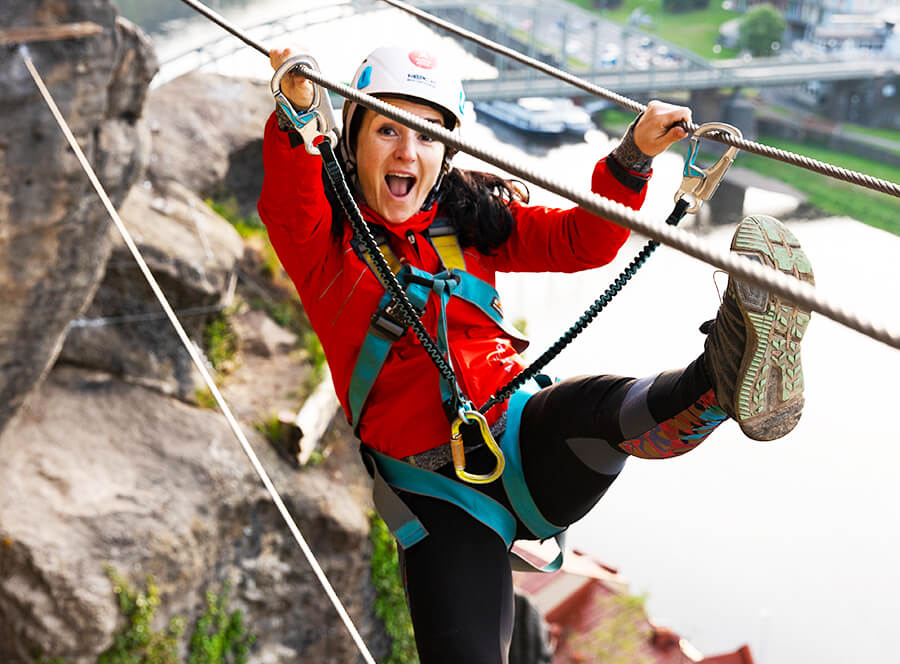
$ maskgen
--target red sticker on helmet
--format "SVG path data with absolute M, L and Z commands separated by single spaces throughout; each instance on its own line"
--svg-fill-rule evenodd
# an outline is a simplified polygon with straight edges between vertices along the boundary
M 411 62 L 417 67 L 425 69 L 430 69 L 434 67 L 436 63 L 436 57 L 425 51 L 411 51 L 408 56 Z

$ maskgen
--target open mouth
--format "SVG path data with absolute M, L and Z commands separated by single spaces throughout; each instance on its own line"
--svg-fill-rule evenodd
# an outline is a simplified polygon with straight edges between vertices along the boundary
M 385 176 L 385 181 L 391 194 L 397 197 L 404 197 L 411 191 L 415 184 L 416 180 L 414 176 L 403 174 L 389 174 Z

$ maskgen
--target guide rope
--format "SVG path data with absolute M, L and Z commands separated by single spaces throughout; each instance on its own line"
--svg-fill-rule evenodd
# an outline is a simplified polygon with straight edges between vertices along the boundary
M 646 106 L 634 100 L 579 78 L 563 70 L 535 59 L 492 41 L 443 19 L 437 17 L 400 0 L 382 0 L 388 4 L 420 19 L 540 71 L 594 95 L 612 102 L 637 114 L 645 110 Z M 889 181 L 840 167 L 808 157 L 748 140 L 725 132 L 718 132 L 707 136 L 712 140 L 769 158 L 800 167 L 827 176 L 900 198 L 900 185 Z M 693 132 L 699 126 L 693 123 L 686 123 L 688 131 Z
M 475 144 L 435 124 L 348 86 L 313 69 L 300 65 L 297 70 L 299 74 L 329 90 L 440 141 L 449 146 L 471 155 L 576 203 L 584 209 L 640 233 L 727 272 L 732 276 L 777 294 L 802 307 L 819 313 L 839 323 L 900 350 L 900 330 L 893 330 L 819 294 L 814 287 L 745 258 L 713 247 L 706 241 L 691 234 L 652 220 L 638 212 L 594 193 L 583 191 L 534 169 Z M 720 132 L 709 132 L 708 137 L 718 136 Z
M 463 139 L 443 128 L 328 77 L 316 70 L 300 65 L 298 73 L 329 90 L 453 147 L 570 200 L 587 210 L 727 272 L 735 277 L 775 293 L 802 307 L 819 313 L 847 327 L 900 350 L 900 330 L 891 330 L 886 326 L 819 295 L 814 287 L 762 266 L 747 259 L 709 246 L 706 242 L 687 233 L 650 220 L 630 208 L 593 193 L 584 192 Z M 268 50 L 196 0 L 182 0 L 267 57 Z M 711 132 L 708 137 L 722 137 L 720 132 Z
M 20 44 L 18 50 L 40 93 L 111 218 L 172 325 L 226 419 L 241 447 L 283 519 L 362 655 L 367 664 L 377 664 L 330 583 L 292 516 L 212 378 L 203 359 L 184 329 L 129 232 L 116 211 L 112 203 L 55 102 L 33 62 L 27 48 Z

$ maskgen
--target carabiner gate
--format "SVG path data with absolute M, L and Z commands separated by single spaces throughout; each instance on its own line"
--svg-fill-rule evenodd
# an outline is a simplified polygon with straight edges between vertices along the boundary
M 281 79 L 290 71 L 302 65 L 319 72 L 318 64 L 311 55 L 296 55 L 286 60 L 276 71 L 271 79 L 270 90 L 276 102 L 285 113 L 301 136 L 308 153 L 314 155 L 320 154 L 314 143 L 319 136 L 323 136 L 330 140 L 333 146 L 337 144 L 336 124 L 327 91 L 314 82 L 314 98 L 309 107 L 298 112 L 280 89 Z
M 726 172 L 734 160 L 739 148 L 730 145 L 717 162 L 707 169 L 700 168 L 695 163 L 698 152 L 699 138 L 705 134 L 716 131 L 725 132 L 742 139 L 742 132 L 737 128 L 726 123 L 711 122 L 699 126 L 691 136 L 688 154 L 683 171 L 683 179 L 681 185 L 675 195 L 676 202 L 686 195 L 692 199 L 692 205 L 685 210 L 689 213 L 696 213 L 700 208 L 703 201 L 710 199 L 715 192 Z
M 492 435 L 486 419 L 481 413 L 476 410 L 460 407 L 459 416 L 452 424 L 450 445 L 455 471 L 458 477 L 465 482 L 476 484 L 484 484 L 492 482 L 501 476 L 505 467 L 505 459 L 503 454 Z M 467 421 L 477 422 L 482 438 L 496 459 L 496 465 L 493 471 L 487 474 L 475 474 L 465 471 L 466 464 L 463 439 L 459 428 Z

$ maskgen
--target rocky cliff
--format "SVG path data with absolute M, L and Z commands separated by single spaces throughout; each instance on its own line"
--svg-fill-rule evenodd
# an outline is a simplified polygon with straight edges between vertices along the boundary
M 3 301 L 0 319 L 0 661 L 11 664 L 59 657 L 64 662 L 95 662 L 123 623 L 105 567 L 110 566 L 139 586 L 151 574 L 162 593 L 159 626 L 174 614 L 195 619 L 205 603 L 205 593 L 230 582 L 232 603 L 256 637 L 251 662 L 357 662 L 358 653 L 222 417 L 193 403 L 199 384 L 183 350 L 143 281 L 15 52 L 0 51 L 0 291 Z M 228 191 L 245 210 L 252 208 L 261 175 L 259 137 L 271 104 L 264 84 L 193 74 L 146 94 L 156 64 L 148 38 L 117 16 L 107 0 L 41 0 L 29 3 L 0 3 L 0 26 L 29 26 L 92 20 L 104 31 L 87 39 L 31 44 L 32 57 L 192 338 L 202 344 L 202 331 L 210 316 L 228 307 L 240 358 L 222 387 L 251 442 L 376 657 L 389 647 L 382 625 L 372 615 L 373 592 L 368 571 L 367 485 L 345 427 L 337 423 L 329 438 L 332 454 L 318 467 L 300 471 L 284 462 L 255 428 L 277 408 L 299 406 L 296 395 L 311 369 L 295 337 L 240 301 L 248 256 L 241 238 L 203 202 L 205 197 Z

